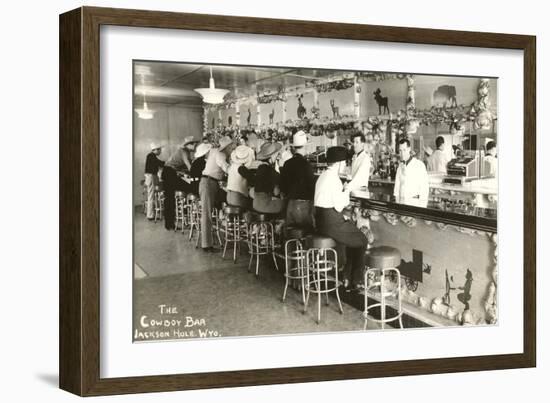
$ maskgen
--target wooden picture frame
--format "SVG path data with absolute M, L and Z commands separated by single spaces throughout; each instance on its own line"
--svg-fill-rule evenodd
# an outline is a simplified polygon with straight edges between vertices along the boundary
M 134 10 L 84 7 L 60 15 L 60 295 L 60 388 L 84 396 L 288 383 L 503 369 L 532 367 L 536 365 L 536 95 L 536 40 L 534 36 L 319 22 Z M 102 25 L 179 29 L 208 31 L 361 40 L 522 50 L 524 63 L 524 173 L 523 316 L 523 354 L 513 354 L 334 365 L 117 378 L 100 378 L 100 314 L 99 300 L 100 194 L 99 100 L 100 84 L 100 29 Z

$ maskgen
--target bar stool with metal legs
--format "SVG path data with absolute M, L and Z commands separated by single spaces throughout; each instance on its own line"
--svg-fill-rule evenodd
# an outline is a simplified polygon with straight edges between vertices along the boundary
M 154 223 L 163 219 L 164 209 L 164 192 L 161 185 L 156 185 L 154 191 Z
M 315 235 L 306 237 L 306 244 L 309 248 L 306 257 L 306 296 L 304 309 L 304 313 L 306 312 L 310 294 L 315 292 L 318 296 L 318 306 L 317 323 L 320 323 L 321 313 L 321 294 L 326 294 L 326 305 L 329 305 L 329 293 L 334 291 L 337 298 L 340 314 L 343 310 L 339 294 L 339 289 L 340 283 L 338 277 L 338 260 L 337 253 L 335 249 L 336 243 L 332 238 L 318 235 Z
M 378 246 L 380 247 L 371 248 L 367 257 L 367 269 L 364 274 L 364 282 L 365 286 L 364 303 L 365 307 L 364 316 L 364 328 L 366 331 L 368 319 L 381 324 L 383 330 L 386 323 L 398 320 L 401 328 L 403 328 L 402 317 L 403 314 L 401 296 L 401 281 L 400 272 L 397 268 L 401 262 L 401 255 L 399 250 L 395 248 L 387 246 Z M 369 310 L 380 307 L 380 319 L 368 318 Z M 374 297 L 379 297 L 379 302 L 368 305 L 368 298 L 369 292 L 378 288 L 379 293 L 373 292 L 370 294 Z M 396 286 L 388 289 L 387 285 L 388 276 L 396 276 Z M 386 317 L 386 309 L 389 305 L 398 312 L 392 317 Z M 392 303 L 387 303 L 389 299 L 393 299 Z
M 196 247 L 200 239 L 200 230 L 201 214 L 200 199 L 195 195 L 191 194 L 187 196 L 187 201 L 188 205 L 187 209 L 189 224 L 190 231 L 189 232 L 189 241 L 191 241 L 195 232 L 197 235 L 197 242 Z
M 224 223 L 224 229 L 225 237 L 222 258 L 225 257 L 227 247 L 231 242 L 233 245 L 233 262 L 236 263 L 237 257 L 240 250 L 240 242 L 245 239 L 242 233 L 244 219 L 242 215 L 244 209 L 239 206 L 228 205 L 224 209 L 225 216 Z
M 174 231 L 178 231 L 179 228 L 183 234 L 185 225 L 185 220 L 184 207 L 186 199 L 183 191 L 176 191 L 174 196 L 175 200 L 175 222 Z
M 254 257 L 256 261 L 255 275 L 258 276 L 259 272 L 259 264 L 260 256 L 271 254 L 276 270 L 278 270 L 278 266 L 275 255 L 275 237 L 273 224 L 269 221 L 268 214 L 255 212 L 248 229 L 248 242 L 250 258 L 248 269 L 249 273 Z
M 300 288 L 302 295 L 302 301 L 305 307 L 305 296 L 306 266 L 306 261 L 307 249 L 305 249 L 305 237 L 307 234 L 305 228 L 289 227 L 286 231 L 287 238 L 284 248 L 285 272 L 285 284 L 282 298 L 282 302 L 285 302 L 288 287 L 291 282 L 299 280 L 300 282 Z

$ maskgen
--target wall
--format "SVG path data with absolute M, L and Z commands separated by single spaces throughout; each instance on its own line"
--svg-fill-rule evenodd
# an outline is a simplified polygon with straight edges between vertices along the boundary
M 198 140 L 202 138 L 203 126 L 203 109 L 178 106 L 172 106 L 164 104 L 152 103 L 148 105 L 150 109 L 157 111 L 152 120 L 147 120 L 139 119 L 135 113 L 134 115 L 134 204 L 139 205 L 142 197 L 142 189 L 140 182 L 143 178 L 146 156 L 150 151 L 150 145 L 151 141 L 160 142 L 164 147 L 159 158 L 166 161 L 186 136 L 192 135 Z
M 83 4 L 82 0 L 63 0 L 44 2 L 22 0 L 4 4 L 5 19 L 0 27 L 3 38 L 18 38 L 2 41 L 3 59 L 10 62 L 0 64 L 0 71 L 5 78 L 0 103 L 7 113 L 3 128 L 3 137 L 24 152 L 5 152 L 1 164 L 10 174 L 16 166 L 18 175 L 35 178 L 32 191 L 40 197 L 40 212 L 36 215 L 36 198 L 26 197 L 28 186 L 26 181 L 10 180 L 10 194 L 17 195 L 17 212 L 13 211 L 14 198 L 1 197 L 3 239 L 1 295 L 3 304 L 2 319 L 4 326 L 0 348 L 3 364 L 0 370 L 5 381 L 0 391 L 3 401 L 53 403 L 82 402 L 83 400 L 57 389 L 58 359 L 58 221 L 59 217 L 58 174 L 58 48 L 58 14 Z M 538 253 L 537 368 L 435 375 L 217 389 L 173 393 L 114 396 L 88 400 L 108 403 L 125 402 L 209 402 L 269 403 L 315 399 L 316 403 L 341 401 L 345 399 L 372 401 L 388 400 L 429 403 L 461 403 L 466 400 L 504 403 L 522 401 L 528 396 L 545 396 L 550 368 L 550 317 L 547 312 L 550 300 L 550 249 L 544 247 L 549 241 L 550 210 L 543 207 L 550 203 L 550 186 L 541 173 L 550 172 L 550 159 L 538 157 L 539 180 L 537 189 Z M 341 0 L 337 3 L 282 1 L 272 2 L 236 0 L 229 2 L 205 0 L 199 2 L 160 0 L 87 0 L 85 4 L 106 7 L 152 9 L 217 14 L 245 15 L 272 18 L 305 19 L 355 23 L 530 34 L 537 34 L 537 57 L 538 149 L 546 151 L 550 146 L 550 122 L 543 114 L 550 109 L 550 43 L 550 25 L 542 3 L 534 0 L 515 2 L 464 0 L 454 5 L 439 1 L 411 3 L 405 0 L 394 0 L 390 3 Z M 48 101 L 35 109 L 29 101 L 30 94 Z

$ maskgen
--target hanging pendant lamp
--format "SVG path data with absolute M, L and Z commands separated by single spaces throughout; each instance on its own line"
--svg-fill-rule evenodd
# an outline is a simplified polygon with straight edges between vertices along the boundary
M 153 118 L 156 111 L 149 109 L 146 100 L 145 91 L 143 94 L 144 100 L 143 104 L 143 108 L 139 109 L 137 108 L 136 107 L 135 112 L 137 112 L 139 118 L 145 120 L 149 120 Z
M 193 90 L 200 94 L 203 99 L 203 103 L 214 104 L 219 104 L 224 102 L 224 97 L 230 90 L 215 88 L 214 81 L 212 74 L 212 68 L 210 65 L 210 71 L 209 88 L 198 88 Z

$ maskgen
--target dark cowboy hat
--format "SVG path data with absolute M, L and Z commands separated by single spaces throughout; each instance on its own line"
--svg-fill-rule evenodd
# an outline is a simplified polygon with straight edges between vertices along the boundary
M 330 164 L 331 163 L 333 163 L 346 160 L 347 158 L 347 151 L 345 147 L 339 146 L 334 146 L 336 147 L 332 147 L 327 150 L 326 158 L 326 162 Z

